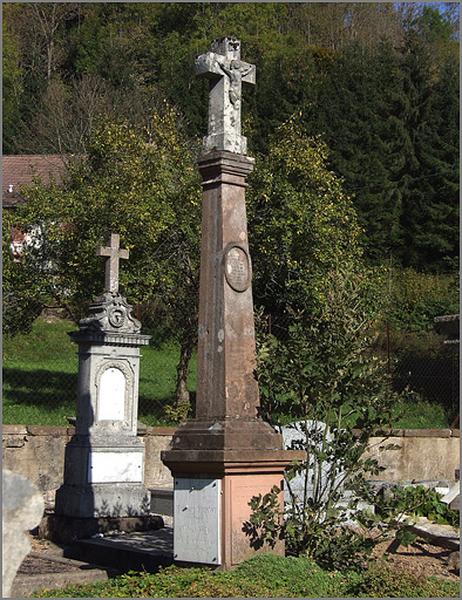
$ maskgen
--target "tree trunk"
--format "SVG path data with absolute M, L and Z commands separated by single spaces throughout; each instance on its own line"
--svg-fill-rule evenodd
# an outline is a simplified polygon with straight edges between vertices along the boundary
M 190 400 L 189 392 L 187 389 L 187 380 L 189 364 L 194 346 L 194 341 L 191 337 L 187 337 L 182 342 L 180 352 L 180 358 L 177 367 L 177 372 L 175 396 L 177 406 L 188 404 Z
M 53 58 L 53 46 L 54 44 L 52 39 L 48 42 L 47 47 L 47 82 L 50 83 L 51 79 L 52 70 Z

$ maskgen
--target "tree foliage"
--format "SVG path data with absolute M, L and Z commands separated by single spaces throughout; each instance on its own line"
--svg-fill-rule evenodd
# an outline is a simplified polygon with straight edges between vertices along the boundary
M 274 135 L 267 154 L 258 161 L 250 182 L 248 198 L 251 248 L 255 273 L 254 292 L 258 303 L 264 306 L 267 313 L 280 313 L 288 304 L 294 308 L 315 309 L 320 298 L 317 294 L 318 285 L 340 255 L 344 264 L 356 264 L 361 256 L 360 236 L 361 232 L 351 198 L 343 192 L 341 180 L 328 167 L 328 151 L 326 145 L 318 138 L 309 137 L 304 131 L 300 116 L 295 116 L 277 130 Z
M 147 312 L 143 320 L 146 327 L 158 331 L 156 320 L 163 318 L 170 331 L 181 343 L 183 360 L 178 385 L 184 391 L 188 361 L 195 343 L 198 281 L 200 203 L 200 184 L 193 157 L 193 149 L 182 132 L 177 112 L 165 103 L 162 109 L 152 115 L 147 127 L 137 127 L 125 121 L 100 123 L 90 134 L 86 157 L 77 157 L 69 167 L 68 177 L 63 186 L 44 186 L 38 181 L 25 191 L 28 201 L 15 211 L 14 224 L 36 241 L 26 245 L 20 264 L 11 264 L 17 276 L 6 277 L 6 300 L 9 293 L 19 292 L 17 275 L 21 273 L 21 280 L 32 271 L 35 276 L 35 299 L 43 304 L 51 302 L 66 307 L 76 322 L 84 314 L 89 302 L 103 287 L 103 262 L 96 255 L 96 248 L 106 243 L 110 232 L 120 233 L 122 246 L 130 250 L 130 260 L 121 265 L 120 280 L 122 291 L 132 303 L 156 306 L 154 314 Z
M 273 131 L 300 109 L 309 134 L 323 136 L 331 151 L 331 168 L 345 180 L 345 190 L 354 196 L 368 257 L 377 263 L 392 256 L 407 266 L 437 270 L 457 268 L 458 118 L 458 5 L 431 6 L 420 3 L 263 3 L 212 3 L 154 4 L 126 3 L 9 4 L 4 7 L 5 71 L 5 151 L 11 153 L 86 153 L 86 138 L 100 115 L 113 119 L 120 115 L 142 124 L 158 98 L 166 97 L 182 114 L 190 138 L 202 137 L 206 128 L 207 84 L 194 76 L 194 57 L 207 49 L 212 38 L 235 34 L 242 39 L 246 60 L 258 64 L 258 86 L 245 91 L 243 127 L 252 152 L 266 153 Z

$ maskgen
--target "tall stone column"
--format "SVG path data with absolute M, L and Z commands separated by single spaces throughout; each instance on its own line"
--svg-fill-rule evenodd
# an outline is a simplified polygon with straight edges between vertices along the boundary
M 221 133 L 213 129 L 214 124 L 224 122 L 240 100 L 240 85 L 234 85 L 235 96 L 226 81 L 226 71 L 232 68 L 248 75 L 253 66 L 239 61 L 239 41 L 226 38 L 215 43 L 211 52 L 198 59 L 200 74 L 213 74 L 211 85 L 211 109 L 218 111 L 218 115 L 209 115 L 209 135 L 204 141 L 205 152 L 198 165 L 202 177 L 203 195 L 199 317 L 198 374 L 196 416 L 178 429 L 168 450 L 161 457 L 174 476 L 174 554 L 177 561 L 218 565 L 228 569 L 256 552 L 243 530 L 244 523 L 250 516 L 249 502 L 252 496 L 269 492 L 274 485 L 281 487 L 285 468 L 299 453 L 284 452 L 281 436 L 267 423 L 258 417 L 259 397 L 255 374 L 255 336 L 251 282 L 252 272 L 248 244 L 245 199 L 246 180 L 255 161 L 239 151 L 246 147 L 239 130 L 230 130 L 231 118 Z M 283 544 L 278 542 L 272 552 L 283 553 Z M 225 84 L 217 85 L 216 77 L 225 77 Z M 215 144 L 222 147 L 210 149 L 212 135 Z

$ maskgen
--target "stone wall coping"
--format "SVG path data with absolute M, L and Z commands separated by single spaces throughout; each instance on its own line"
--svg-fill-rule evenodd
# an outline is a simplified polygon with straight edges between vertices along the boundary
M 169 436 L 173 436 L 177 429 L 177 427 L 161 426 L 148 426 L 144 432 L 140 431 L 139 430 L 138 435 L 148 435 Z
M 75 428 L 70 426 L 23 425 L 21 424 L 5 424 L 2 428 L 3 435 L 20 435 L 43 436 L 72 436 L 75 432 Z M 372 437 L 380 437 L 386 435 L 390 437 L 413 437 L 460 438 L 460 429 L 448 429 L 396 429 L 377 431 Z M 173 436 L 177 428 L 165 426 L 148 426 L 144 429 L 139 431 L 137 435 L 144 436 Z M 361 430 L 353 430 L 357 435 Z
M 2 432 L 3 434 L 14 435 L 26 435 L 27 433 L 27 429 L 25 425 L 7 424 L 9 425 L 3 425 L 2 428 Z
M 75 432 L 75 427 L 71 426 L 58 426 L 36 425 L 8 424 L 2 425 L 2 435 L 20 435 L 43 436 L 72 436 Z M 153 427 L 149 426 L 144 429 L 139 431 L 138 435 L 144 436 L 146 435 L 169 436 L 173 436 L 177 428 L 175 427 Z
M 68 427 L 54 426 L 32 425 L 27 425 L 26 427 L 28 435 L 35 436 L 59 436 L 66 435 L 67 437 L 68 431 Z

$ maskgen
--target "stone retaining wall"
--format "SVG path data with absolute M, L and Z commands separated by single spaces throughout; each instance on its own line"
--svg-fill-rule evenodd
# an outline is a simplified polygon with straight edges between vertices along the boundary
M 455 470 L 460 468 L 460 429 L 403 429 L 391 431 L 392 435 L 385 439 L 381 437 L 370 438 L 368 454 L 376 459 L 387 469 L 374 478 L 375 479 L 394 482 L 449 481 L 455 481 Z M 396 449 L 387 450 L 383 447 L 391 444 L 396 445 Z
M 389 482 L 432 481 L 453 481 L 455 477 L 455 470 L 460 468 L 460 430 L 440 429 L 393 430 L 390 438 L 377 437 L 371 438 L 369 454 L 379 459 L 380 463 L 388 468 L 376 478 Z M 12 425 L 3 425 L 3 467 L 24 476 L 37 485 L 43 493 L 47 504 L 53 504 L 55 491 L 63 482 L 64 452 L 65 446 L 74 432 L 74 427 L 59 427 Z M 160 460 L 160 452 L 167 448 L 174 432 L 174 428 L 162 427 L 147 427 L 139 436 L 144 442 L 146 450 L 145 457 L 145 485 L 149 488 L 170 487 L 172 482 L 170 473 Z M 394 443 L 399 448 L 392 450 L 384 450 L 383 446 Z

